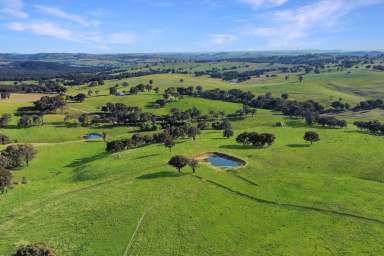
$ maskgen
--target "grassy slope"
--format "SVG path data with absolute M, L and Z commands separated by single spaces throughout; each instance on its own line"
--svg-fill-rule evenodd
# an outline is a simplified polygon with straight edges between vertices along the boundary
M 307 128 L 299 120 L 287 120 L 281 116 L 267 111 L 259 110 L 256 116 L 240 122 L 233 123 L 236 133 L 246 130 L 276 133 L 277 141 L 272 147 L 262 150 L 237 146 L 233 139 L 222 139 L 221 132 L 206 131 L 195 141 L 179 141 L 172 154 L 183 154 L 191 157 L 204 151 L 221 151 L 238 156 L 248 162 L 247 167 L 236 172 L 220 172 L 202 163 L 195 177 L 187 167 L 184 175 L 178 175 L 166 163 L 171 155 L 162 145 L 154 145 L 113 155 L 105 154 L 103 142 L 56 142 L 77 140 L 83 134 L 93 129 L 60 127 L 61 115 L 46 117 L 48 126 L 22 130 L 12 129 L 0 130 L 21 142 L 39 142 L 37 158 L 25 169 L 15 172 L 15 180 L 25 175 L 30 182 L 26 185 L 16 185 L 14 189 L 0 198 L 0 255 L 7 255 L 14 250 L 15 244 L 24 241 L 45 241 L 59 251 L 60 255 L 123 255 L 141 217 L 142 221 L 128 251 L 128 255 L 363 255 L 380 255 L 384 253 L 381 242 L 384 237 L 383 188 L 384 176 L 381 168 L 383 156 L 383 138 L 361 134 L 352 126 L 343 130 L 312 128 L 320 133 L 322 141 L 308 148 L 302 138 Z M 151 94 L 142 94 L 138 96 L 120 97 L 95 97 L 75 106 L 85 111 L 91 111 L 108 101 L 146 104 L 158 96 Z M 205 111 L 223 109 L 227 112 L 238 109 L 240 105 L 191 98 L 187 98 L 158 111 L 166 112 L 172 107 L 188 108 L 195 105 Z M 132 131 L 124 127 L 111 130 L 105 128 L 111 140 Z M 154 83 L 177 84 L 179 78 L 175 76 L 167 83 L 168 76 L 157 78 Z M 272 128 L 271 124 L 283 120 L 289 125 L 284 128 Z M 213 88 L 222 81 L 206 79 Z
M 137 78 L 133 78 L 125 80 L 132 86 L 141 83 L 146 84 L 151 78 L 154 82 L 154 86 L 158 86 L 162 90 L 171 86 L 195 86 L 200 85 L 207 89 L 219 88 L 226 89 L 238 88 L 244 90 L 249 90 L 257 94 L 262 94 L 268 92 L 272 92 L 275 96 L 279 96 L 283 92 L 289 93 L 291 98 L 299 100 L 314 99 L 326 104 L 339 99 L 340 98 L 352 104 L 355 104 L 363 100 L 374 98 L 384 98 L 384 72 L 377 72 L 361 69 L 353 69 L 350 74 L 346 71 L 342 72 L 338 72 L 322 73 L 318 75 L 314 74 L 306 75 L 303 84 L 298 83 L 296 76 L 291 75 L 287 82 L 282 75 L 272 78 L 255 78 L 239 84 L 234 84 L 217 79 L 212 79 L 205 77 L 195 77 L 190 75 L 168 74 L 146 76 Z M 114 81 L 106 81 L 105 85 L 95 88 L 102 94 L 108 93 L 108 88 L 120 82 Z M 74 88 L 69 91 L 70 93 L 87 92 L 89 88 L 85 86 L 78 88 Z M 180 79 L 184 79 L 184 83 L 179 83 Z M 125 90 L 121 86 L 119 90 Z

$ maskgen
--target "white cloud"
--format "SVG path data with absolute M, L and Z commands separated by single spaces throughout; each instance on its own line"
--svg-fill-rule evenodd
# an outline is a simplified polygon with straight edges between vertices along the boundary
M 237 37 L 233 35 L 229 34 L 214 34 L 209 36 L 210 39 L 209 40 L 210 43 L 216 45 L 224 45 L 232 43 L 237 39 Z
M 7 24 L 7 28 L 11 30 L 18 31 L 28 31 L 38 35 L 49 36 L 62 39 L 69 40 L 74 40 L 73 33 L 73 32 L 69 30 L 59 26 L 53 23 L 47 22 L 27 22 L 29 23 L 21 22 L 14 22 Z
M 38 5 L 36 6 L 35 6 L 39 11 L 46 15 L 52 16 L 67 20 L 81 25 L 86 27 L 93 26 L 97 26 L 101 23 L 100 22 L 95 20 L 91 20 L 87 18 L 82 16 L 69 13 L 62 10 L 58 8 L 49 6 Z
M 23 1 L 21 0 L 0 0 L 0 14 L 18 18 L 27 18 L 30 16 L 24 11 L 23 6 Z
M 123 33 L 112 33 L 106 41 L 112 44 L 132 44 L 136 42 L 137 40 L 137 38 L 135 34 L 133 33 L 121 32 Z
M 280 6 L 286 3 L 289 0 L 239 0 L 242 2 L 250 5 L 254 8 L 265 7 L 273 7 Z
M 271 20 L 273 21 L 273 25 L 264 27 L 247 26 L 245 33 L 268 39 L 272 46 L 277 47 L 287 47 L 287 45 L 293 44 L 302 39 L 320 30 L 329 29 L 334 29 L 339 23 L 341 19 L 346 16 L 354 10 L 361 7 L 371 5 L 382 3 L 384 2 L 383 0 L 321 0 L 311 4 L 302 6 L 296 9 L 290 9 L 273 13 Z

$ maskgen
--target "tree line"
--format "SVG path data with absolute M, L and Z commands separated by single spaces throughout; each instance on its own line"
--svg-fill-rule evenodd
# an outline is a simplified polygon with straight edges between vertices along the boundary
M 361 130 L 366 131 L 371 134 L 375 135 L 382 136 L 384 135 L 384 124 L 376 120 L 374 121 L 367 121 L 369 122 L 358 121 L 353 124 Z

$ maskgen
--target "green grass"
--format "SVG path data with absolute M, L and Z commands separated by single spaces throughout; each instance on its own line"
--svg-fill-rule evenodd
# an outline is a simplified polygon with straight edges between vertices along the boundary
M 201 85 L 205 89 L 212 89 L 216 88 L 227 89 L 231 89 L 236 88 L 244 90 L 248 90 L 258 95 L 268 92 L 272 92 L 274 96 L 279 96 L 283 93 L 289 93 L 291 99 L 304 100 L 314 99 L 324 104 L 328 104 L 334 101 L 341 99 L 353 105 L 361 101 L 373 98 L 384 98 L 384 85 L 383 87 L 384 72 L 375 72 L 370 70 L 360 69 L 352 69 L 350 74 L 348 71 L 338 72 L 324 72 L 320 74 L 312 74 L 306 75 L 302 84 L 298 82 L 297 76 L 291 75 L 288 81 L 285 81 L 283 73 L 275 77 L 269 77 L 255 78 L 239 84 L 235 84 L 218 79 L 213 79 L 206 77 L 195 77 L 191 75 L 169 74 L 153 75 L 116 81 L 106 81 L 105 85 L 97 87 L 91 88 L 93 90 L 99 90 L 101 94 L 108 94 L 109 87 L 113 86 L 117 83 L 121 85 L 123 81 L 127 81 L 132 86 L 142 83 L 146 84 L 153 79 L 155 87 L 159 87 L 161 91 L 172 86 L 196 86 Z M 81 92 L 86 93 L 90 88 L 85 86 L 71 88 L 68 93 L 73 94 Z M 120 91 L 127 90 L 121 86 L 119 88 Z M 180 83 L 180 78 L 185 81 Z
M 0 129 L 3 133 L 18 141 L 35 143 L 39 154 L 28 167 L 14 172 L 15 182 L 26 176 L 29 184 L 16 186 L 6 194 L 0 196 L 0 255 L 8 255 L 23 241 L 47 243 L 61 255 L 123 255 L 127 249 L 127 255 L 378 255 L 384 254 L 382 243 L 384 236 L 384 174 L 382 170 L 384 138 L 361 133 L 352 125 L 345 129 L 325 129 L 318 127 L 306 127 L 303 120 L 292 120 L 267 110 L 258 110 L 255 116 L 232 124 L 236 134 L 246 131 L 271 132 L 277 136 L 276 143 L 268 148 L 258 149 L 236 145 L 234 138 L 224 139 L 221 131 L 206 130 L 195 140 L 180 140 L 171 154 L 163 145 L 153 145 L 112 155 L 104 153 L 105 145 L 102 141 L 84 142 L 80 138 L 84 133 L 106 131 L 110 140 L 131 135 L 135 131 L 124 127 L 112 128 L 66 127 L 62 125 L 63 113 L 45 116 L 46 126 L 26 129 Z M 65 111 L 82 112 L 94 111 L 107 102 L 117 102 L 139 106 L 151 112 L 166 113 L 175 107 L 185 109 L 195 106 L 207 113 L 211 110 L 230 113 L 239 109 L 242 105 L 187 97 L 157 110 L 149 109 L 148 104 L 162 96 L 144 92 L 136 96 L 119 97 L 109 96 L 91 97 L 82 103 L 69 105 Z M 303 85 L 283 84 L 280 92 L 276 81 L 262 85 L 231 85 L 218 80 L 172 75 L 150 76 L 163 88 L 177 84 L 180 77 L 185 77 L 185 85 L 201 84 L 205 87 L 246 88 L 258 91 L 273 89 L 276 94 L 299 86 L 317 82 L 312 88 L 301 92 L 325 101 L 333 90 L 325 86 L 328 79 L 335 79 L 341 84 L 359 85 L 342 80 L 339 74 L 308 77 Z M 202 162 L 195 175 L 186 167 L 181 175 L 166 164 L 172 154 L 180 154 L 191 157 L 207 151 L 219 151 L 239 157 L 248 162 L 247 166 L 236 171 L 219 171 Z M 367 112 L 342 114 L 349 121 L 383 116 L 380 110 Z M 321 141 L 311 146 L 302 139 L 308 129 L 320 133 Z M 343 98 L 356 99 L 360 97 L 344 91 L 339 91 Z M 271 126 L 278 121 L 286 122 L 286 127 L 276 128 Z M 132 84 L 150 77 L 130 79 Z M 379 78 L 372 78 L 371 85 Z M 7 111 L 15 110 L 9 106 Z

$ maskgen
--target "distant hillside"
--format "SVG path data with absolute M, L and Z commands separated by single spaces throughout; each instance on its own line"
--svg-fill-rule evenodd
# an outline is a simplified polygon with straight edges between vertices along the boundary
M 27 54 L 10 54 L 6 53 L 0 54 L 0 62 L 31 61 L 56 62 L 72 65 L 95 66 L 119 66 L 134 65 L 138 64 L 159 62 L 172 60 L 176 61 L 180 60 L 197 61 L 236 60 L 240 59 L 247 60 L 255 60 L 264 61 L 272 57 L 276 58 L 283 57 L 305 56 L 312 55 L 317 58 L 321 58 L 333 56 L 336 57 L 341 57 L 345 56 L 358 57 L 366 56 L 373 57 L 384 56 L 384 52 L 378 51 L 371 51 L 367 52 L 363 51 L 350 52 L 338 51 L 329 51 L 310 50 L 306 51 L 249 51 L 229 52 L 185 53 L 146 53 L 128 54 L 97 54 L 75 53 L 49 53 Z

